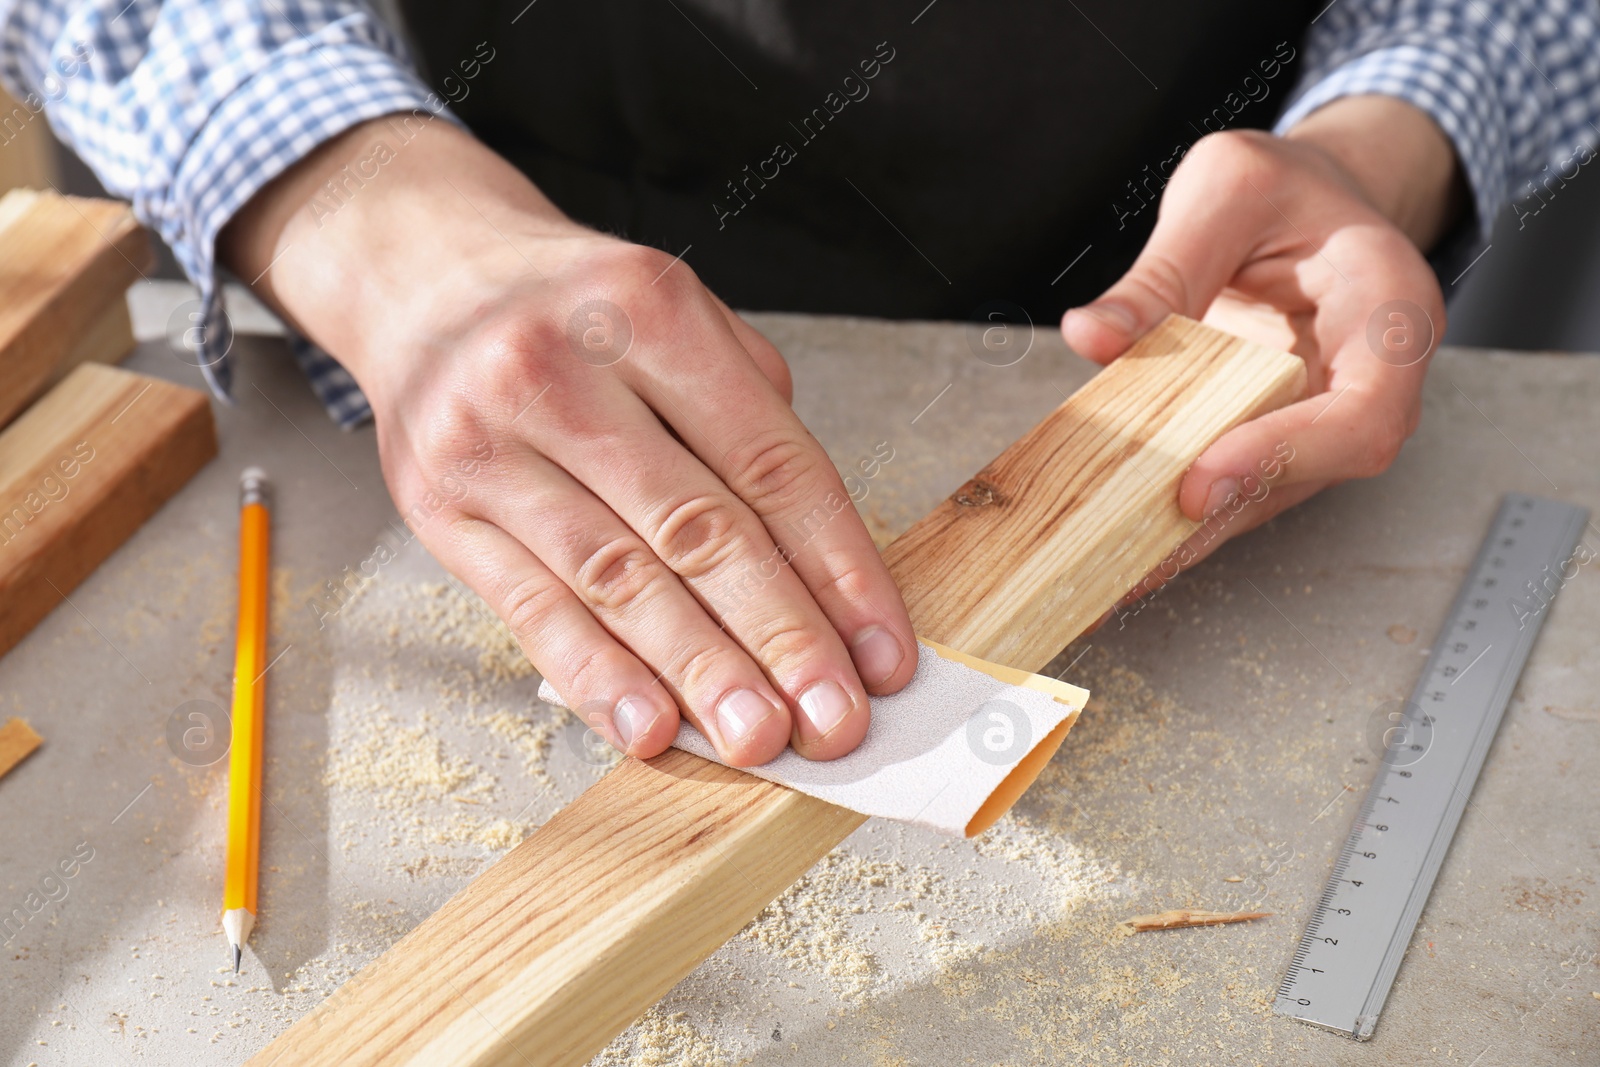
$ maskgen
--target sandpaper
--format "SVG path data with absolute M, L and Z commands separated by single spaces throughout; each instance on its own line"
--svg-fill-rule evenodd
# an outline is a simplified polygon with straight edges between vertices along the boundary
M 925 640 L 920 642 L 918 666 L 911 682 L 898 693 L 871 698 L 872 723 L 865 740 L 855 751 L 835 761 L 811 761 L 788 749 L 765 765 L 743 768 L 747 772 L 866 815 L 922 825 L 946 833 L 973 837 L 997 821 L 1038 776 L 1078 717 L 1089 695 L 1084 689 L 1057 680 L 985 662 Z M 673 746 L 721 763 L 709 741 L 685 719 Z M 546 681 L 539 690 L 540 699 L 565 706 Z

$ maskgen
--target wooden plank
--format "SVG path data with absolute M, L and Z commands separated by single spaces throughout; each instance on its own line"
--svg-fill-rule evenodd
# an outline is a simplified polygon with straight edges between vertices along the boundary
M 124 203 L 18 189 L 0 198 L 0 427 L 7 423 L 73 366 L 89 358 L 115 362 L 132 349 L 134 343 L 125 305 L 125 291 L 153 262 L 147 236 Z
M 1304 393 L 1304 363 L 1176 315 L 1081 389 L 1052 417 L 1042 422 L 884 551 L 921 635 L 984 659 L 1035 669 L 1089 626 L 1200 526 L 1183 517 L 1176 504 L 1178 482 L 1206 444 L 1252 416 L 1284 406 Z M 1005 566 L 973 565 L 975 560 L 997 560 Z
M 676 750 L 650 761 L 625 761 L 254 1058 L 250 1064 L 406 1065 L 451 1064 L 575 1067 L 588 1059 L 864 820 L 853 813 Z M 1302 361 L 1180 319 L 1170 319 L 897 541 L 886 554 L 920 635 L 1022 669 L 1037 670 L 1193 531 L 1176 507 L 1178 482 L 1204 447 L 1232 425 L 1293 400 L 1305 387 Z
M 195 390 L 96 363 L 79 366 L 0 435 L 0 604 L 0 654 L 6 653 L 217 452 L 209 397 Z

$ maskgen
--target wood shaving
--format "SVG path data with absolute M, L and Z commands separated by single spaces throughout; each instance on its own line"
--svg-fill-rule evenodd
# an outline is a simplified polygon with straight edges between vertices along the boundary
M 1119 932 L 1126 934 L 1149 931 L 1220 925 L 1254 920 L 1270 916 L 1271 912 L 1219 912 L 1194 909 L 1175 909 L 1155 914 L 1136 916 L 1118 923 Z

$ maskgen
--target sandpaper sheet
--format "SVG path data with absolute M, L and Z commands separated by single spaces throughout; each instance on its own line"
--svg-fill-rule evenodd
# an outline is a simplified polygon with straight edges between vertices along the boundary
M 1089 697 L 1087 691 L 1063 682 L 982 661 L 922 640 L 915 676 L 899 693 L 871 698 L 872 723 L 865 741 L 849 755 L 830 762 L 809 761 L 789 748 L 769 763 L 745 771 L 863 814 L 917 824 L 950 834 L 975 836 L 999 819 L 1035 779 L 1061 743 Z M 673 745 L 714 762 L 721 762 L 709 741 L 685 720 Z M 563 704 L 549 683 L 541 683 L 539 696 L 550 703 Z

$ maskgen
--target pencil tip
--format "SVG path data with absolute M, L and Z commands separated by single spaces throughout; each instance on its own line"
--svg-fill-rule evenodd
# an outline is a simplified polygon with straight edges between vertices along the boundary
M 234 968 L 236 974 L 240 973 L 242 950 L 241 946 L 237 945 L 232 945 Z

